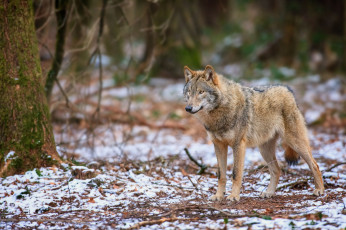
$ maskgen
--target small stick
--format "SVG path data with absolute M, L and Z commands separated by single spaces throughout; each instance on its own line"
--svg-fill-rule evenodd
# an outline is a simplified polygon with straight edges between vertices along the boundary
M 197 186 L 192 180 L 188 174 L 187 176 L 189 180 L 195 188 L 198 192 L 199 190 L 199 188 Z
M 210 209 L 212 209 L 218 211 L 228 217 L 232 218 L 249 217 L 260 217 L 260 215 L 258 214 L 246 213 L 248 214 L 233 214 L 226 211 L 224 211 L 215 207 L 214 207 L 211 205 L 207 203 L 206 203 Z
M 306 180 L 301 180 L 297 181 L 284 185 L 281 186 L 276 189 L 278 190 L 289 187 L 304 183 L 307 183 L 308 181 L 308 179 L 304 179 Z
M 129 228 L 127 229 L 139 229 L 140 227 L 148 225 L 160 224 L 168 221 L 171 222 L 179 220 L 177 221 L 191 221 L 199 219 L 197 218 L 178 218 L 174 217 L 176 218 L 163 218 L 156 220 L 143 221 L 136 224 Z
M 338 163 L 325 170 L 325 172 L 328 172 L 337 167 L 341 165 L 342 165 L 346 164 L 346 162 L 342 162 Z
M 195 163 L 199 168 L 200 166 L 200 170 L 196 173 L 199 175 L 203 174 L 208 167 L 209 166 L 207 166 L 203 164 L 199 164 L 201 163 L 197 162 L 197 160 L 192 157 L 187 148 L 184 148 L 184 150 L 191 161 Z
M 165 184 L 154 182 L 150 182 L 153 184 L 159 185 L 161 186 L 165 186 L 178 188 L 184 190 L 193 190 L 196 188 L 194 187 L 185 187 L 177 185 L 169 184 Z
M 64 181 L 66 182 L 60 183 L 62 184 L 58 186 L 51 189 L 52 190 L 57 190 L 61 188 L 66 185 L 68 185 L 68 181 Z
M 20 218 L 8 218 L 4 219 L 0 219 L 0 222 L 20 222 L 24 221 L 35 222 L 53 222 L 73 223 L 86 224 L 92 222 L 91 220 L 80 220 L 74 219 L 72 220 L 59 218 L 55 219 L 46 219 L 36 218 L 32 219 Z

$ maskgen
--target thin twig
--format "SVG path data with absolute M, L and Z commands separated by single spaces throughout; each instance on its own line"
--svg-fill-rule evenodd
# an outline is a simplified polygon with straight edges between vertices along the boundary
M 24 221 L 35 222 L 59 222 L 74 223 L 78 223 L 80 224 L 93 222 L 90 220 L 82 220 L 82 221 L 78 219 L 72 219 L 74 220 L 66 219 L 60 219 L 62 218 L 56 219 L 46 219 L 36 218 L 32 219 L 20 218 L 8 218 L 4 219 L 0 219 L 0 222 L 20 222 Z
M 165 184 L 154 182 L 152 182 L 152 184 L 161 185 L 159 186 L 164 186 L 173 187 L 185 190 L 193 190 L 196 188 L 192 187 L 184 187 L 177 185 L 169 184 Z
M 98 57 L 99 63 L 98 62 L 99 70 L 99 80 L 98 99 L 96 108 L 91 118 L 92 119 L 91 124 L 92 124 L 89 129 L 90 133 L 91 131 L 92 141 L 91 145 L 92 153 L 96 152 L 95 151 L 95 136 L 94 129 L 95 129 L 94 125 L 96 124 L 95 120 L 97 120 L 100 116 L 100 110 L 102 97 L 103 81 L 103 73 L 102 60 L 102 56 L 100 48 L 100 42 L 103 32 L 104 22 L 105 12 L 107 4 L 107 0 L 103 0 L 102 8 L 100 13 L 99 30 L 98 37 L 97 35 L 96 47 L 93 52 L 89 59 L 88 64 L 89 65 L 95 54 L 95 59 L 93 60 L 96 60 L 96 56 Z
M 192 157 L 187 148 L 184 148 L 184 150 L 191 161 L 195 163 L 196 165 L 200 167 L 200 170 L 196 173 L 199 175 L 203 174 L 207 168 L 208 168 L 210 167 L 203 164 L 200 164 L 197 160 Z
M 285 188 L 294 186 L 300 184 L 309 182 L 308 181 L 308 179 L 304 179 L 306 180 L 301 180 L 297 181 L 287 184 L 281 186 L 276 189 L 279 190 Z
M 261 217 L 261 215 L 257 213 L 251 213 L 237 214 L 233 214 L 215 207 L 208 203 L 204 203 L 203 205 L 191 205 L 181 206 L 177 208 L 175 208 L 167 212 L 159 214 L 160 217 L 168 216 L 175 212 L 179 212 L 180 214 L 184 214 L 184 211 L 193 211 L 195 210 L 200 212 L 201 211 L 213 210 L 217 211 L 226 216 L 230 218 L 252 217 Z
M 52 190 L 57 190 L 61 188 L 66 185 L 68 185 L 68 181 L 63 182 L 65 183 L 60 183 L 62 184 L 58 186 L 51 189 Z
M 36 13 L 35 18 L 35 20 L 39 19 L 43 17 L 46 17 L 45 21 L 40 27 L 36 29 L 36 33 L 40 32 L 43 29 L 49 24 L 50 20 L 52 15 L 54 15 L 54 11 L 52 9 L 52 5 L 53 4 L 49 3 L 49 7 L 47 11 L 48 12 L 48 16 L 44 15 L 45 16 L 38 16 Z M 42 7 L 46 8 L 46 6 L 40 6 L 42 5 L 41 3 L 45 1 L 42 0 L 40 3 L 40 5 L 36 11 L 37 13 L 41 10 L 38 9 Z
M 72 177 L 72 175 L 68 178 L 67 183 L 69 196 L 70 210 L 72 210 L 72 206 L 71 195 L 70 189 L 69 182 Z
M 199 189 L 195 183 L 194 183 L 189 175 L 186 175 L 189 180 L 193 186 L 194 186 L 197 191 L 199 191 Z
M 70 101 L 62 86 L 61 85 L 59 80 L 57 79 L 59 78 L 55 78 L 55 80 L 57 84 L 60 91 L 64 97 L 65 99 L 67 109 L 68 108 L 70 108 Z
M 99 19 L 97 19 L 91 27 L 89 35 L 83 40 L 87 41 L 83 44 L 85 44 L 83 47 L 67 50 L 65 53 L 66 56 L 69 56 L 74 53 L 84 51 L 88 49 L 93 40 L 94 34 L 95 34 L 97 29 L 96 30 L 98 23 L 99 25 Z
M 48 52 L 50 60 L 51 59 L 55 58 L 54 57 L 54 56 L 47 45 L 44 43 L 40 41 L 38 41 L 38 44 Z
M 346 163 L 346 162 L 341 162 L 337 163 L 324 171 L 325 172 L 329 172 L 333 169 L 341 165 L 345 165 Z
M 199 219 L 197 218 L 180 218 L 174 217 L 176 218 L 162 218 L 158 220 L 154 220 L 144 221 L 138 223 L 134 225 L 127 229 L 139 229 L 141 227 L 148 225 L 160 224 L 165 222 L 182 221 L 194 221 Z
M 224 211 L 215 207 L 214 207 L 208 203 L 206 203 L 210 209 L 212 209 L 218 211 L 223 214 L 227 216 L 228 217 L 234 218 L 247 217 L 258 217 L 261 215 L 257 214 L 248 213 L 246 214 L 233 214 L 226 211 Z
M 97 51 L 99 58 L 99 85 L 98 102 L 97 107 L 95 113 L 99 113 L 100 111 L 100 106 L 102 97 L 103 79 L 103 74 L 102 59 L 102 55 L 100 49 L 100 41 L 103 33 L 104 23 L 105 13 L 107 4 L 107 0 L 103 0 L 102 9 L 101 8 L 100 18 L 99 31 L 97 39 Z

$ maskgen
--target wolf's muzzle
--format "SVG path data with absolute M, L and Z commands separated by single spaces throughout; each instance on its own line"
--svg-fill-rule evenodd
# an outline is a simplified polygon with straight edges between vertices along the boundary
M 189 106 L 189 105 L 185 107 L 185 110 L 190 113 L 192 113 L 192 106 Z
M 185 107 L 185 110 L 190 113 L 193 114 L 194 114 L 201 110 L 202 108 L 203 110 L 203 106 L 200 107 L 197 111 L 193 111 L 193 107 L 188 105 L 188 106 Z

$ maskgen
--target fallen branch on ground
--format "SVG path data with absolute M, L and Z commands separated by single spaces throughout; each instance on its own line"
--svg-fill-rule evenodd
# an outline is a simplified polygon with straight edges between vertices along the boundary
M 191 168 L 195 170 L 199 170 L 199 166 L 198 168 L 194 163 L 190 163 L 188 166 Z M 215 173 L 205 171 L 204 174 L 206 174 L 210 175 L 215 176 Z M 217 169 L 217 167 L 214 167 L 208 166 L 208 168 L 213 169 Z
M 68 184 L 68 181 L 66 181 L 62 183 L 58 186 L 51 189 L 52 190 L 57 190 Z
M 266 165 L 262 164 L 253 169 L 251 169 L 247 172 L 250 174 L 257 172 L 265 168 L 267 169 L 269 167 Z
M 210 210 L 211 209 L 217 211 L 223 214 L 228 217 L 233 218 L 250 217 L 260 217 L 260 215 L 258 214 L 254 214 L 250 213 L 246 214 L 233 214 L 226 211 L 224 211 L 215 207 L 214 207 L 211 205 L 207 203 L 207 204 Z
M 191 161 L 195 163 L 199 168 L 200 166 L 200 170 L 196 173 L 199 175 L 203 174 L 207 168 L 208 168 L 210 167 L 203 164 L 200 164 L 197 160 L 192 157 L 187 148 L 184 148 L 184 150 Z
M 195 183 L 194 183 L 189 175 L 186 175 L 189 180 L 193 186 L 194 186 L 197 191 L 199 191 L 199 189 Z
M 161 185 L 159 186 L 164 186 L 173 187 L 185 190 L 193 190 L 196 188 L 192 187 L 185 187 L 177 185 L 169 184 L 164 184 L 155 182 L 151 182 L 152 184 Z
M 333 169 L 341 165 L 345 165 L 346 163 L 346 162 L 339 162 L 341 163 L 337 163 L 329 168 L 325 170 L 325 172 L 329 172 Z
M 189 221 L 198 220 L 198 218 L 161 218 L 163 219 L 155 220 L 143 221 L 136 224 L 129 228 L 127 229 L 139 229 L 141 227 L 148 225 L 160 224 L 165 222 L 182 221 Z
M 91 222 L 93 221 L 88 220 L 84 220 L 72 219 L 74 220 L 66 219 L 60 219 L 62 218 L 56 219 L 46 219 L 36 218 L 32 219 L 20 218 L 10 218 L 6 219 L 0 219 L 0 222 L 23 222 L 21 221 L 27 222 L 25 221 L 32 222 L 50 222 L 55 223 L 59 222 L 68 223 L 76 223 L 81 224 L 85 223 L 86 224 Z
M 287 184 L 281 186 L 276 189 L 278 190 L 289 187 L 293 187 L 300 184 L 307 184 L 308 180 L 309 179 L 304 179 L 306 180 L 301 180 L 297 181 Z
M 237 214 L 233 214 L 223 210 L 217 208 L 208 203 L 206 203 L 202 205 L 189 205 L 173 209 L 168 212 L 159 214 L 160 217 L 171 215 L 171 214 L 179 212 L 180 215 L 185 214 L 183 215 L 187 215 L 189 214 L 185 212 L 187 211 L 191 211 L 190 212 L 194 211 L 199 212 L 207 212 L 208 210 L 212 210 L 217 211 L 226 216 L 230 218 L 234 218 L 251 217 L 261 217 L 261 214 L 257 213 L 251 213 Z

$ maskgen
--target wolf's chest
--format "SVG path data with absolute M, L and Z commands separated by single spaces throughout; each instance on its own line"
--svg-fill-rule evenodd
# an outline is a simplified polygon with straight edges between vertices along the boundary
M 236 132 L 233 130 L 228 130 L 228 131 L 220 133 L 218 132 L 213 132 L 207 131 L 209 138 L 213 141 L 217 141 L 221 142 L 226 143 L 231 146 L 233 145 L 234 141 L 235 141 L 237 136 L 236 137 Z

